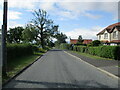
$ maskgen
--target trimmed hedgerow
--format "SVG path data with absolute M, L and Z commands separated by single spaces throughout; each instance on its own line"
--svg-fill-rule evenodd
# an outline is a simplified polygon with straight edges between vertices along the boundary
M 78 46 L 73 47 L 76 48 L 73 50 L 78 51 L 82 53 L 87 53 L 92 55 L 101 56 L 99 57 L 109 58 L 117 60 L 120 60 L 120 54 L 119 56 L 120 52 L 120 46 L 104 46 L 92 47 Z
M 21 56 L 25 56 L 33 54 L 34 50 L 35 52 L 37 48 L 36 47 L 31 45 L 32 44 L 7 44 L 7 60 L 9 60 L 21 57 Z
M 73 46 L 69 44 L 63 43 L 65 44 L 61 44 L 60 47 L 60 49 L 66 49 L 76 51 L 83 53 L 87 53 L 93 55 L 99 56 L 104 58 L 108 58 L 118 60 L 120 60 L 120 46 L 95 46 L 97 47 L 91 46 L 84 46 L 78 45 L 80 46 L 75 45 Z
M 60 49 L 68 49 L 69 51 L 70 47 L 70 44 L 65 43 L 61 43 L 63 44 L 60 44 Z

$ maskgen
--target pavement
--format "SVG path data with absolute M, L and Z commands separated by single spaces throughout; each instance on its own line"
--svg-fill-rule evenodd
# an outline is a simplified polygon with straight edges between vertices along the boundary
M 91 66 L 91 65 L 86 64 L 84 61 L 74 57 L 68 54 L 61 50 L 57 50 L 56 49 L 48 51 L 46 54 L 45 54 L 38 60 L 23 72 L 3 87 L 3 89 L 7 89 L 11 88 L 15 89 L 16 88 L 116 88 L 117 90 L 118 86 L 118 79 L 107 75 L 107 74 L 100 71 L 96 68 Z
M 119 71 L 120 69 L 118 66 L 118 63 L 120 66 L 120 61 L 114 60 L 98 60 L 87 57 L 84 56 L 77 53 L 75 53 L 71 51 L 65 51 L 71 54 L 80 58 L 86 62 L 87 62 L 98 68 L 102 69 L 118 77 L 120 77 Z

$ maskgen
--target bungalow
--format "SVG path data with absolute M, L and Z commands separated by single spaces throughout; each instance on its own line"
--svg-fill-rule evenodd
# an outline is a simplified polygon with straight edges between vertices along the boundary
M 105 45 L 120 45 L 120 22 L 110 25 L 97 34 L 98 40 L 102 41 Z
M 88 44 L 92 42 L 92 39 L 83 39 L 83 44 Z M 70 39 L 70 44 L 77 44 L 78 40 L 79 39 Z

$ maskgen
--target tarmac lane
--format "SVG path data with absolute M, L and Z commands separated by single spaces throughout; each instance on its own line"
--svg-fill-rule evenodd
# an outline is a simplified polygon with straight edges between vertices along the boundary
M 95 68 L 83 62 L 76 58 L 69 55 L 63 51 L 61 50 L 54 49 L 49 51 L 45 54 L 37 61 L 23 72 L 18 76 L 2 88 L 118 88 L 118 79 L 111 77 Z

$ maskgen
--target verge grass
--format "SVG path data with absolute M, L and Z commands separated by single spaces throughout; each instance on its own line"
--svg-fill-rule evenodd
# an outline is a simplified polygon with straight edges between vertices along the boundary
M 9 76 L 5 77 L 4 76 L 2 77 L 3 81 L 2 80 L 3 84 L 5 82 L 9 79 L 15 75 L 24 68 L 28 65 L 35 61 L 35 60 L 44 54 L 44 53 L 35 52 L 33 55 L 26 56 L 17 58 L 17 59 L 12 60 L 12 62 L 8 62 L 7 69 L 7 75 Z
M 92 55 L 85 53 L 83 53 L 75 51 L 70 51 L 84 56 L 85 56 L 92 59 L 101 60 L 112 60 L 114 59 L 104 58 L 97 56 Z

